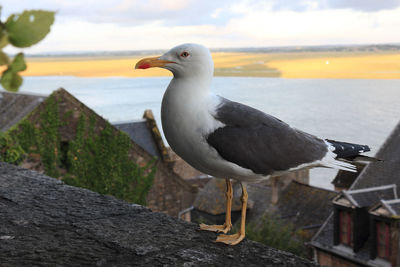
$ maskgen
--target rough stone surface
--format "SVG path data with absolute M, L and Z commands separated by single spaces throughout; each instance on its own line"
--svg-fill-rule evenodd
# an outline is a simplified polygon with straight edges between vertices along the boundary
M 214 242 L 216 234 L 210 232 L 198 231 L 197 225 L 179 220 L 164 214 L 152 212 L 144 207 L 123 202 L 111 197 L 98 194 L 85 189 L 68 186 L 57 180 L 35 172 L 0 162 L 0 266 L 172 266 L 315 266 L 313 263 L 290 254 L 270 248 L 258 243 L 247 240 L 236 246 L 228 246 Z

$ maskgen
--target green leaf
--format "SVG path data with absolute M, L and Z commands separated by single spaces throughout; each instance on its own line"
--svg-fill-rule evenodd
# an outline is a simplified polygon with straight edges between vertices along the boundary
M 0 49 L 1 49 L 7 45 L 8 45 L 9 41 L 8 43 L 8 39 L 7 34 L 3 33 L 2 35 L 1 33 L 0 40 Z
M 17 47 L 28 47 L 42 40 L 50 31 L 50 27 L 54 21 L 54 12 L 45 11 L 41 10 L 28 10 L 30 11 L 25 11 L 21 14 L 13 14 L 6 20 L 5 27 L 8 33 L 8 39 L 11 44 Z
M 3 65 L 5 65 L 9 63 L 9 59 L 8 57 L 4 52 L 0 51 L 0 66 Z
M 27 67 L 25 62 L 23 53 L 19 53 L 14 57 L 13 61 L 9 67 L 13 72 L 17 72 L 26 70 Z
M 0 49 L 1 49 L 7 45 L 8 44 L 8 40 L 7 33 L 5 30 L 5 25 L 0 22 Z M 0 13 L 1 11 L 1 5 L 0 7 Z
M 7 33 L 4 29 L 4 24 L 0 24 L 0 49 L 4 47 L 8 44 L 8 40 Z M 1 8 L 0 10 L 1 12 Z
M 22 83 L 22 78 L 18 73 L 14 72 L 13 72 L 10 68 L 5 71 L 4 71 L 2 76 L 1 79 L 1 84 L 5 90 L 14 92 L 18 91 L 18 90 Z
M 7 70 L 3 72 L 0 82 L 4 89 L 15 92 L 18 91 L 18 90 L 22 83 L 22 77 L 17 73 L 25 70 L 27 66 L 25 62 L 23 53 L 18 53 L 14 58 L 11 64 L 10 63 Z M 2 53 L 6 56 L 3 52 L 0 53 Z

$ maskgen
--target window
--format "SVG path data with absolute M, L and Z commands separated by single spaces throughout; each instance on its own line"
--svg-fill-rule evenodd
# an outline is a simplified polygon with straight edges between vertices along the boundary
M 391 254 L 390 226 L 388 223 L 382 222 L 377 222 L 376 224 L 376 228 L 377 256 L 384 259 L 390 260 Z
M 340 239 L 340 243 L 347 245 L 352 247 L 353 246 L 352 223 L 352 216 L 351 212 L 342 210 L 340 210 L 339 213 L 339 219 Z

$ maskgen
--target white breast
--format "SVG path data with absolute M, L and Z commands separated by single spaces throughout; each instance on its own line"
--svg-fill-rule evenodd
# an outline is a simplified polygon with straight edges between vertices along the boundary
M 235 164 L 226 161 L 220 157 L 215 149 L 209 146 L 206 140 L 208 134 L 225 125 L 214 118 L 213 115 L 220 101 L 219 97 L 211 94 L 202 88 L 202 90 L 195 90 L 198 88 L 187 88 L 186 82 L 173 79 L 166 91 L 163 98 L 161 110 L 162 127 L 166 138 L 172 149 L 181 157 L 191 165 L 197 169 L 207 174 L 223 178 L 229 174 L 230 178 L 242 180 L 247 180 L 260 179 L 259 175 L 254 174 L 251 170 L 245 169 Z M 189 84 L 197 84 L 193 82 Z

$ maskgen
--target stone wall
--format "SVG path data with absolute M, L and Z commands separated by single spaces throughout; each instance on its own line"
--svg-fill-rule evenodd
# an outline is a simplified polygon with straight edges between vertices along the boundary
M 104 196 L 85 189 L 69 186 L 58 180 L 41 174 L 0 162 L 0 266 L 9 266 L 247 266 L 294 266 L 298 267 L 317 266 L 311 262 L 289 253 L 283 252 L 246 239 L 236 246 L 229 246 L 215 242 L 216 234 L 211 232 L 198 231 L 198 225 L 179 220 L 162 213 L 153 212 L 142 206 L 127 203 L 108 196 Z
M 153 181 L 153 185 L 148 194 L 147 199 L 147 206 L 154 211 L 163 212 L 171 216 L 177 217 L 180 211 L 189 208 L 193 204 L 197 191 L 197 189 L 189 184 L 178 176 L 163 163 L 160 160 L 157 164 L 157 171 Z

